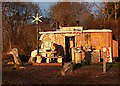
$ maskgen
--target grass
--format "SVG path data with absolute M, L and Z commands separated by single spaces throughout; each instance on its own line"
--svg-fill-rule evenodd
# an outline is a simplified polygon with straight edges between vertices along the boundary
M 3 67 L 5 71 L 9 71 L 7 72 L 13 71 L 18 69 L 16 68 L 19 68 L 21 66 L 29 66 L 33 64 L 31 63 L 25 62 L 19 65 L 14 64 L 12 65 L 7 65 Z
M 74 63 L 73 66 L 73 71 L 83 66 L 82 65 L 82 64 L 79 63 L 77 64 Z
M 84 61 L 81 65 L 80 63 L 76 64 L 74 62 L 73 67 L 73 71 L 83 66 L 88 65 L 94 65 L 101 66 L 102 68 L 103 64 L 102 62 L 93 64 L 89 64 L 85 62 Z M 111 70 L 111 68 L 120 68 L 120 62 L 115 62 L 111 63 L 106 63 L 107 69 L 107 71 Z
M 4 70 L 9 72 L 12 71 L 16 70 L 16 69 L 15 65 L 11 65 L 6 67 L 5 68 Z

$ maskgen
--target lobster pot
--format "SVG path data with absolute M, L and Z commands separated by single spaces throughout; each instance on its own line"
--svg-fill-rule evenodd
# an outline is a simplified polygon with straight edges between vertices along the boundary
M 91 54 L 91 61 L 92 63 L 96 63 L 100 62 L 100 50 L 93 50 L 93 52 Z

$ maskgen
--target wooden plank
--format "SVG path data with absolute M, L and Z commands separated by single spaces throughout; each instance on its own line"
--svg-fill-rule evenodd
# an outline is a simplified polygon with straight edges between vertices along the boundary
M 34 63 L 33 66 L 62 66 L 62 63 Z
M 118 57 L 118 42 L 114 40 L 113 41 L 113 57 Z

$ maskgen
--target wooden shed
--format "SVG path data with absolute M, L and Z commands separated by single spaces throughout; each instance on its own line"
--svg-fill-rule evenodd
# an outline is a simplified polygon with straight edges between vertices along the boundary
M 115 51 L 119 52 L 115 49 L 113 42 L 115 42 L 112 39 L 112 30 L 108 29 L 94 30 L 95 29 L 91 30 L 83 30 L 83 27 L 61 27 L 59 31 L 53 31 L 43 32 L 39 32 L 39 34 L 41 34 L 40 40 L 42 41 L 41 49 L 45 52 L 48 50 L 52 50 L 52 44 L 55 43 L 63 47 L 64 53 L 64 61 L 72 61 L 76 63 L 80 63 L 80 62 L 85 60 L 87 57 L 90 62 L 96 63 L 101 61 L 99 60 L 103 58 L 103 48 L 110 48 L 111 50 L 111 52 L 110 52 L 113 57 L 116 56 L 118 56 L 116 52 Z M 43 56 L 46 56 L 46 53 L 42 53 Z M 114 53 L 113 51 L 114 48 Z M 61 60 L 60 62 L 62 62 Z

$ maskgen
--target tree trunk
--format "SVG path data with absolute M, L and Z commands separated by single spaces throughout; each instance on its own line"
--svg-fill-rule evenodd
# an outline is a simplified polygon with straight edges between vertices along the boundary
M 13 49 L 12 48 L 12 43 L 10 37 L 9 38 L 9 50 Z

